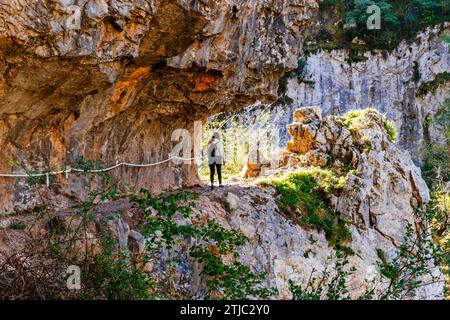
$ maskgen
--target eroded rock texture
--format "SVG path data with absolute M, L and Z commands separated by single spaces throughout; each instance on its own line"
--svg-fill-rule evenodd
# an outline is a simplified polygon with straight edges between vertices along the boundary
M 435 89 L 422 92 L 422 88 L 428 84 L 435 82 L 439 75 L 450 72 L 450 53 L 449 46 L 440 37 L 443 33 L 448 32 L 450 26 L 430 28 L 417 36 L 417 40 L 411 43 L 404 41 L 392 52 L 378 52 L 365 54 L 366 61 L 351 64 L 347 63 L 350 54 L 344 51 L 320 52 L 309 57 L 303 75 L 297 79 L 293 78 L 288 85 L 288 94 L 293 100 L 293 105 L 298 106 L 320 105 L 325 114 L 342 114 L 354 109 L 375 108 L 385 114 L 397 124 L 399 135 L 399 143 L 403 149 L 410 151 L 415 160 L 421 160 L 421 154 L 430 140 L 442 140 L 443 132 L 428 132 L 426 125 L 427 119 L 431 118 L 439 111 L 444 108 L 445 101 L 450 98 L 450 85 L 448 81 L 440 83 Z
M 389 285 L 389 279 L 381 277 L 379 265 L 379 249 L 390 259 L 397 256 L 408 221 L 419 234 L 421 230 L 420 220 L 415 213 L 428 199 L 428 189 L 408 154 L 401 151 L 390 142 L 384 129 L 382 116 L 374 111 L 367 112 L 360 120 L 360 130 L 353 134 L 339 118 L 331 116 L 322 119 L 318 108 L 305 108 L 297 111 L 294 117 L 297 121 L 289 128 L 294 137 L 289 149 L 296 152 L 286 152 L 284 165 L 277 173 L 296 172 L 312 165 L 322 166 L 318 160 L 328 155 L 335 160 L 328 163 L 327 170 L 344 173 L 350 162 L 356 170 L 348 173 L 348 179 L 340 194 L 328 194 L 331 203 L 348 223 L 351 238 L 344 243 L 356 253 L 350 257 L 348 268 L 355 267 L 356 271 L 346 278 L 351 297 L 356 299 L 375 283 L 374 297 L 379 298 Z M 245 245 L 239 248 L 240 261 L 255 272 L 265 272 L 267 276 L 264 286 L 279 289 L 274 298 L 287 299 L 292 297 L 289 280 L 306 287 L 312 276 L 320 281 L 323 271 L 334 272 L 336 249 L 329 245 L 324 230 L 298 223 L 296 218 L 280 214 L 278 196 L 274 188 L 253 184 L 227 185 L 219 191 L 211 191 L 207 188 L 195 188 L 190 190 L 197 193 L 196 205 L 190 215 L 184 217 L 180 214 L 174 215 L 174 222 L 180 226 L 191 225 L 195 216 L 200 216 L 204 225 L 208 220 L 216 221 L 225 228 L 242 232 L 249 240 Z M 202 244 L 191 239 L 180 241 L 171 250 L 162 245 L 157 259 L 151 259 L 143 268 L 155 277 L 170 277 L 176 297 L 191 299 L 203 299 L 208 291 L 206 274 L 202 272 L 202 266 L 188 255 L 193 246 Z M 137 259 L 147 252 L 147 247 L 153 244 L 152 233 L 146 238 L 141 232 L 147 218 L 127 200 L 96 206 L 96 219 L 107 223 L 109 231 L 125 254 Z M 0 259 L 20 249 L 20 240 L 24 231 L 8 228 L 15 220 L 30 224 L 36 217 L 28 215 L 7 217 L 0 219 Z M 443 293 L 442 275 L 430 259 L 430 273 L 420 278 L 423 283 L 414 293 L 402 294 L 401 299 L 442 299 Z M 62 230 L 70 230 L 78 225 L 73 220 L 80 221 L 80 214 L 70 214 L 60 215 L 64 221 Z M 96 224 L 92 223 L 88 230 L 89 240 L 97 238 Z M 101 247 L 97 239 L 88 242 L 90 250 L 97 252 Z M 304 163 L 294 163 L 294 159 L 299 159 L 299 152 L 303 153 Z M 168 271 L 179 258 L 176 271 Z M 84 234 L 79 244 L 81 248 L 85 248 L 84 238 Z M 371 141 L 372 148 L 367 148 L 367 139 Z M 304 144 L 304 140 L 308 140 L 309 150 Z M 157 209 L 148 209 L 155 215 Z M 303 138 L 305 132 L 309 132 L 307 138 Z
M 348 116 L 344 117 L 329 116 L 321 119 L 320 108 L 300 108 L 294 115 L 295 122 L 288 128 L 293 138 L 288 144 L 288 149 L 291 153 L 303 155 L 303 162 L 298 164 L 328 168 L 340 173 L 348 171 L 350 167 L 356 170 L 348 172 L 348 179 L 341 194 L 337 197 L 333 197 L 332 202 L 338 212 L 344 215 L 346 219 L 350 219 L 357 228 L 364 230 L 372 229 L 397 245 L 402 242 L 404 232 L 407 222 L 414 224 L 414 212 L 429 202 L 429 192 L 426 184 L 421 176 L 421 170 L 415 166 L 407 152 L 399 150 L 390 140 L 384 127 L 385 120 L 381 114 L 374 110 L 369 109 L 362 111 L 354 119 Z M 292 163 L 292 154 L 287 153 L 282 163 Z
M 411 43 L 404 41 L 393 51 L 365 52 L 365 61 L 349 63 L 350 53 L 344 50 L 322 51 L 299 57 L 304 63 L 303 67 L 285 78 L 285 97 L 272 107 L 270 123 L 279 129 L 282 145 L 290 138 L 285 128 L 293 121 L 292 114 L 297 108 L 318 105 L 325 115 L 341 115 L 355 109 L 374 108 L 387 115 L 390 120 L 395 121 L 399 132 L 398 143 L 402 148 L 409 151 L 415 161 L 422 162 L 424 151 L 430 142 L 443 142 L 445 135 L 442 128 L 427 127 L 427 122 L 445 107 L 446 100 L 450 99 L 450 82 L 436 79 L 450 72 L 450 56 L 449 45 L 441 39 L 442 34 L 448 33 L 448 24 L 442 27 L 438 26 L 429 29 L 417 35 L 417 39 Z M 248 123 L 265 111 L 264 107 L 242 115 L 243 123 Z M 434 89 L 422 90 L 428 86 Z
M 420 169 L 414 165 L 408 152 L 402 151 L 392 143 L 384 127 L 385 120 L 380 113 L 372 109 L 364 110 L 355 118 L 332 116 L 322 117 L 320 107 L 309 107 L 296 110 L 293 116 L 294 122 L 288 129 L 292 137 L 280 159 L 280 168 L 266 171 L 268 176 L 301 170 L 312 167 L 318 167 L 329 170 L 339 175 L 346 175 L 346 181 L 342 191 L 326 195 L 332 206 L 341 217 L 350 223 L 349 229 L 353 238 L 348 245 L 357 253 L 350 260 L 358 270 L 350 280 L 349 287 L 353 289 L 352 296 L 357 297 L 367 286 L 366 280 L 371 281 L 379 276 L 376 266 L 378 248 L 392 257 L 403 242 L 407 225 L 412 225 L 416 232 L 421 233 L 425 229 L 419 213 L 429 201 L 429 191 L 421 175 Z M 267 240 L 270 255 L 274 260 L 269 271 L 276 275 L 274 279 L 283 295 L 288 296 L 288 280 L 298 277 L 299 281 L 305 285 L 311 270 L 324 270 L 328 263 L 325 259 L 332 254 L 323 233 L 306 229 L 300 226 L 285 226 L 278 230 L 278 223 L 269 223 L 270 227 L 258 234 L 273 238 Z M 424 281 L 433 283 L 418 290 L 416 298 L 428 299 L 442 297 L 443 281 L 434 282 L 425 277 Z M 245 233 L 253 233 L 251 222 L 245 221 L 241 229 Z M 249 205 L 243 209 L 246 203 L 242 200 L 238 206 L 245 212 L 252 212 Z M 264 219 L 273 219 L 270 213 L 264 213 Z M 432 273 L 439 278 L 439 270 L 435 268 Z M 288 231 L 290 227 L 301 231 Z M 274 251 L 274 243 L 278 244 L 278 249 Z M 269 200 L 266 205 L 275 206 Z M 385 287 L 381 285 L 378 289 L 382 291 Z M 270 212 L 274 209 L 264 208 Z M 305 254 L 309 250 L 312 255 Z M 279 236 L 273 236 L 274 231 Z M 261 250 L 253 248 L 254 252 Z
M 142 0 L 138 1 L 104 0 L 16 1 L 0 0 L 0 146 L 0 172 L 23 171 L 22 167 L 46 171 L 52 164 L 69 165 L 83 159 L 98 159 L 107 164 L 123 161 L 138 163 L 156 162 L 167 158 L 174 144 L 170 136 L 177 127 L 192 130 L 194 120 L 201 120 L 216 112 L 237 109 L 256 100 L 270 101 L 275 98 L 281 72 L 297 67 L 297 58 L 301 52 L 304 29 L 318 9 L 315 0 L 190 1 L 180 0 Z M 177 166 L 170 164 L 144 169 L 121 169 L 113 174 L 121 180 L 133 186 L 146 185 L 155 191 L 197 182 L 194 165 Z M 0 178 L 0 211 L 33 206 L 35 196 L 21 179 Z M 64 198 L 78 196 L 80 186 L 70 178 L 59 177 L 52 189 Z

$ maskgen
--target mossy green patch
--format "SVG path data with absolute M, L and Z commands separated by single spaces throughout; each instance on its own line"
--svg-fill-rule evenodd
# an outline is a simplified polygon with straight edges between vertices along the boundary
M 24 230 L 26 228 L 26 224 L 24 222 L 20 221 L 13 221 L 9 226 L 10 229 L 17 230 Z
M 288 174 L 279 178 L 262 182 L 265 184 L 273 186 L 280 196 L 279 201 L 280 209 L 285 213 L 289 214 L 297 208 L 303 213 L 298 219 L 299 223 L 309 226 L 314 226 L 324 231 L 331 246 L 335 246 L 341 241 L 349 240 L 351 236 L 345 222 L 340 217 L 339 213 L 332 208 L 328 196 L 334 193 L 340 192 L 343 188 L 347 180 L 347 176 L 337 176 L 332 171 L 316 168 L 311 168 Z

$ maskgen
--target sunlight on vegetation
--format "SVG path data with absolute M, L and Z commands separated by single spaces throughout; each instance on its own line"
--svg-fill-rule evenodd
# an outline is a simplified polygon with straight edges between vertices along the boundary
M 132 189 L 124 193 L 119 193 L 110 175 L 104 173 L 87 175 L 79 173 L 80 177 L 86 177 L 84 188 L 88 195 L 80 204 L 77 214 L 69 217 L 69 223 L 57 215 L 51 204 L 45 204 L 40 215 L 48 221 L 48 231 L 45 227 L 38 235 L 27 231 L 28 239 L 18 254 L 11 255 L 0 266 L 0 299 L 66 299 L 70 298 L 83 299 L 141 300 L 156 299 L 192 299 L 191 292 L 182 290 L 174 281 L 174 277 L 181 264 L 198 264 L 207 287 L 205 299 L 266 299 L 277 294 L 276 290 L 265 286 L 266 273 L 256 273 L 239 261 L 238 248 L 246 244 L 248 240 L 240 231 L 225 228 L 213 219 L 206 219 L 195 210 L 196 194 L 183 191 L 155 196 L 148 190 L 142 189 L 138 192 Z M 102 220 L 97 210 L 98 204 L 119 199 L 127 199 L 143 215 L 137 227 L 145 238 L 145 251 L 137 255 L 121 247 L 117 240 L 112 239 L 107 223 L 118 218 L 113 214 Z M 83 272 L 82 289 L 75 291 L 68 291 L 65 284 L 65 271 L 68 265 L 78 265 Z M 100 162 L 80 161 L 78 167 L 88 170 L 103 168 Z M 23 230 L 27 227 L 23 222 L 15 221 L 10 224 L 10 229 Z M 156 273 L 145 271 L 149 263 L 160 266 Z M 15 277 L 6 279 L 8 272 L 12 267 L 15 271 Z M 185 246 L 184 251 L 177 251 L 183 242 Z M 32 230 L 37 222 L 33 222 L 28 229 Z
M 233 113 L 225 113 L 217 115 L 209 119 L 203 129 L 202 150 L 206 150 L 208 141 L 216 131 L 220 133 L 224 144 L 226 163 L 223 167 L 222 173 L 224 181 L 239 180 L 242 178 L 242 171 L 250 153 L 259 150 L 259 162 L 270 161 L 270 156 L 273 152 L 273 142 L 278 131 L 270 121 L 271 114 L 269 107 L 257 109 L 253 115 L 248 111 L 260 107 L 258 106 L 251 106 L 244 111 Z M 199 175 L 204 182 L 209 182 L 209 171 L 206 152 L 199 168 Z
M 335 246 L 341 241 L 346 241 L 352 238 L 346 226 L 346 223 L 340 217 L 339 213 L 332 208 L 328 197 L 329 194 L 340 192 L 343 188 L 347 180 L 347 176 L 336 176 L 332 171 L 316 168 L 311 169 L 306 169 L 291 173 L 276 179 L 262 181 L 260 185 L 272 185 L 280 196 L 278 200 L 281 210 L 290 215 L 295 209 L 299 209 L 301 213 L 298 217 L 298 222 L 304 225 L 316 227 L 324 231 L 331 246 Z
M 358 133 L 367 123 L 367 118 L 374 117 L 382 117 L 383 121 L 383 128 L 387 135 L 389 140 L 395 144 L 397 136 L 398 135 L 395 122 L 387 120 L 386 116 L 381 114 L 378 110 L 371 108 L 367 108 L 369 109 L 355 110 L 351 111 L 346 114 L 342 116 L 336 118 L 339 120 L 354 134 Z

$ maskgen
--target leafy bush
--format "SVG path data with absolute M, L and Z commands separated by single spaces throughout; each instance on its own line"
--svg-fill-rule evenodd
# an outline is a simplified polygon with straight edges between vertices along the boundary
M 436 125 L 442 127 L 444 130 L 444 143 L 429 143 L 424 150 L 424 164 L 422 168 L 423 175 L 429 186 L 432 188 L 435 181 L 439 181 L 440 178 L 445 182 L 450 181 L 450 169 L 448 164 L 450 163 L 450 156 L 448 151 L 450 147 L 450 100 L 447 100 L 441 110 L 431 119 L 426 122 L 426 126 L 430 127 Z
M 448 33 L 444 34 L 442 34 L 440 38 L 441 38 L 442 41 L 448 44 L 450 44 L 450 34 Z
M 24 230 L 26 228 L 26 224 L 24 222 L 20 221 L 14 221 L 10 224 L 9 228 L 11 229 L 18 230 Z
M 83 288 L 80 299 L 95 299 L 122 300 L 146 300 L 155 298 L 154 293 L 155 280 L 149 274 L 127 262 L 127 255 L 122 252 L 117 252 L 116 243 L 109 239 L 103 240 L 103 252 L 98 254 L 89 254 L 84 260 L 77 263 L 82 266 L 83 275 L 82 282 Z
M 377 249 L 377 253 L 380 260 L 377 264 L 381 275 L 378 279 L 367 281 L 365 291 L 358 297 L 353 298 L 360 300 L 374 299 L 383 300 L 396 300 L 414 297 L 418 289 L 423 286 L 440 282 L 439 275 L 433 273 L 434 264 L 439 265 L 448 260 L 448 256 L 441 247 L 433 243 L 430 238 L 430 233 L 427 231 L 417 235 L 412 225 L 408 223 L 405 233 L 404 239 L 393 259 L 388 259 L 382 250 Z M 306 285 L 301 287 L 290 280 L 291 291 L 295 300 L 346 300 L 351 299 L 348 287 L 349 278 L 358 270 L 354 267 L 349 265 L 348 256 L 345 252 L 337 249 L 333 270 L 326 269 L 319 276 L 314 269 Z M 424 277 L 428 277 L 427 282 L 424 282 Z M 328 257 L 330 261 L 334 257 Z
M 395 122 L 387 120 L 387 119 L 385 116 L 384 119 L 383 125 L 386 132 L 390 141 L 394 143 L 395 143 L 398 135 Z
M 192 249 L 191 256 L 197 259 L 204 264 L 204 268 L 203 273 L 209 278 L 207 282 L 210 292 L 207 297 L 208 299 L 212 297 L 224 299 L 244 299 L 253 298 L 266 299 L 276 294 L 276 290 L 265 288 L 262 284 L 265 280 L 266 274 L 262 273 L 256 274 L 251 272 L 250 268 L 244 265 L 240 261 L 235 261 L 231 264 L 225 264 L 222 259 L 209 250 L 201 247 Z M 221 252 L 224 253 L 231 253 L 229 252 Z
M 354 110 L 350 111 L 344 115 L 338 118 L 353 134 L 358 134 L 359 131 L 367 125 L 368 118 L 375 117 L 377 118 L 381 116 L 383 123 L 383 128 L 387 134 L 388 138 L 391 142 L 395 143 L 398 134 L 396 129 L 396 125 L 393 121 L 389 121 L 386 116 L 381 114 L 378 110 L 371 108 L 366 108 L 368 109 Z
M 132 196 L 131 200 L 139 206 L 145 213 L 145 223 L 143 229 L 144 234 L 148 240 L 148 250 L 152 253 L 158 252 L 162 245 L 169 249 L 176 243 L 181 243 L 184 239 L 196 244 L 187 249 L 188 255 L 204 265 L 202 273 L 206 276 L 209 290 L 207 298 L 234 299 L 257 298 L 265 299 L 275 294 L 276 290 L 264 288 L 265 273 L 254 274 L 249 268 L 238 261 L 239 255 L 236 248 L 245 244 L 248 240 L 243 234 L 234 230 L 227 230 L 213 220 L 202 222 L 200 216 L 194 214 L 192 209 L 195 204 L 191 201 L 196 195 L 191 193 L 177 193 L 168 195 L 152 196 L 148 190 L 142 189 L 139 195 Z M 190 224 L 180 224 L 179 218 L 190 219 Z M 231 263 L 224 263 L 224 256 L 234 258 Z
M 299 222 L 310 226 L 314 226 L 325 231 L 326 236 L 332 246 L 335 246 L 340 240 L 344 241 L 351 238 L 345 222 L 341 219 L 339 214 L 332 208 L 328 199 L 329 195 L 335 192 L 339 192 L 344 187 L 346 180 L 346 176 L 337 176 L 331 171 L 317 168 L 313 168 L 289 174 L 280 178 L 262 182 L 274 187 L 280 196 L 279 201 L 280 207 L 284 212 L 290 214 L 295 207 L 303 213 L 298 219 Z
M 206 220 L 198 213 L 194 213 L 196 194 L 184 192 L 153 196 L 150 191 L 143 189 L 137 194 L 132 190 L 121 194 L 111 176 L 106 173 L 89 174 L 89 170 L 103 168 L 101 162 L 80 160 L 75 167 L 84 170 L 77 174 L 86 178 L 83 188 L 87 197 L 79 203 L 78 215 L 71 217 L 71 220 L 82 219 L 72 227 L 73 220 L 67 224 L 61 222 L 59 217 L 52 212 L 51 205 L 44 203 L 40 217 L 49 221 L 45 234 L 26 233 L 29 239 L 21 252 L 5 257 L 0 267 L 0 283 L 3 287 L 0 298 L 65 299 L 69 298 L 86 299 L 142 299 L 183 297 L 182 293 L 174 292 L 172 274 L 182 257 L 175 249 L 172 257 L 172 249 L 184 242 L 187 246 L 184 255 L 203 266 L 203 271 L 209 290 L 206 298 L 234 299 L 255 298 L 267 298 L 277 293 L 275 289 L 267 289 L 264 285 L 265 273 L 254 273 L 239 261 L 237 247 L 245 244 L 247 240 L 242 233 L 224 228 L 214 220 Z M 138 207 L 144 216 L 141 222 L 142 231 L 146 239 L 147 253 L 134 259 L 106 233 L 103 220 L 98 220 L 96 208 L 99 203 L 115 200 L 120 197 L 127 198 Z M 68 265 L 78 265 L 83 273 L 82 289 L 75 292 L 68 291 L 63 276 Z M 161 263 L 161 250 L 169 250 L 169 260 L 165 261 L 167 274 L 163 277 L 155 277 L 144 270 L 144 266 L 151 260 L 157 258 L 156 263 Z M 25 229 L 24 223 L 12 223 L 10 228 Z M 10 280 L 8 270 L 15 270 L 15 276 Z M 93 227 L 95 238 L 91 237 Z M 33 180 L 30 185 L 36 185 Z M 91 249 L 94 244 L 96 250 Z
M 443 271 L 446 277 L 446 298 L 450 300 L 450 293 L 448 289 L 450 286 L 450 234 L 449 230 L 450 224 L 450 199 L 449 195 L 450 167 L 449 169 L 450 157 L 448 151 L 450 147 L 450 100 L 447 100 L 441 110 L 432 118 L 426 121 L 426 126 L 441 126 L 444 130 L 444 135 L 445 139 L 444 143 L 429 143 L 424 152 L 424 163 L 422 167 L 422 173 L 430 189 L 431 202 L 428 205 L 428 216 L 430 221 L 433 238 L 437 244 L 441 246 L 441 250 L 445 253 L 446 258 L 442 262 Z
M 429 93 L 435 94 L 439 86 L 449 81 L 450 81 L 450 73 L 446 72 L 441 73 L 437 74 L 435 80 L 427 82 L 425 82 L 418 88 L 416 92 L 416 96 L 421 97 L 422 97 Z
M 383 49 L 392 50 L 404 39 L 411 41 L 419 31 L 424 30 L 426 27 L 436 25 L 450 20 L 450 14 L 445 2 L 446 1 L 434 0 L 327 0 L 320 3 L 320 9 L 322 12 L 319 16 L 330 16 L 334 17 L 331 23 L 327 23 L 326 30 L 329 36 L 325 41 L 321 35 L 325 32 L 320 33 L 314 37 L 319 43 L 317 48 L 334 49 L 345 48 L 353 51 L 360 52 L 375 49 Z M 371 14 L 367 13 L 367 8 L 372 5 L 377 5 L 381 11 L 381 30 L 368 30 L 366 24 L 368 19 Z M 364 42 L 364 44 L 355 43 L 351 41 L 356 37 Z
M 388 281 L 387 287 L 378 298 L 383 300 L 390 299 L 403 299 L 413 297 L 417 289 L 428 283 L 424 283 L 423 277 L 427 276 L 430 277 L 430 283 L 440 282 L 439 275 L 436 275 L 432 272 L 433 264 L 441 265 L 445 255 L 442 251 L 442 248 L 431 241 L 430 232 L 424 232 L 417 235 L 412 225 L 408 223 L 406 229 L 403 243 L 400 245 L 399 250 L 395 257 L 390 262 L 378 250 L 378 254 L 381 261 L 378 265 L 380 272 Z

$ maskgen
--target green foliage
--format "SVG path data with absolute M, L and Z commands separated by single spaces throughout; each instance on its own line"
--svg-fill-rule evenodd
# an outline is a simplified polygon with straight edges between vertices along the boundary
M 232 264 L 225 264 L 222 259 L 206 248 L 196 247 L 191 251 L 191 256 L 197 259 L 204 264 L 203 274 L 209 277 L 207 283 L 211 293 L 206 298 L 217 297 L 224 299 L 246 299 L 250 298 L 267 299 L 275 294 L 277 290 L 264 288 L 261 284 L 265 281 L 266 273 L 254 274 L 250 268 L 235 260 Z
M 396 127 L 396 124 L 392 121 L 387 120 L 387 119 L 388 118 L 384 117 L 383 125 L 386 132 L 390 141 L 394 143 L 395 143 L 398 135 Z
M 35 176 L 33 175 L 41 174 L 41 172 L 35 171 L 27 171 L 28 176 L 27 179 L 27 184 L 31 186 L 42 185 L 46 185 L 47 181 L 47 177 L 45 175 L 43 176 Z M 56 182 L 56 176 L 52 175 L 49 175 L 49 183 L 52 184 Z M 57 165 L 54 165 L 50 166 L 49 171 L 57 171 L 61 169 L 57 166 Z
M 356 299 L 361 300 L 373 299 L 390 300 L 413 298 L 419 288 L 427 284 L 432 284 L 440 281 L 439 276 L 432 272 L 433 264 L 440 265 L 448 262 L 449 256 L 443 251 L 441 246 L 435 244 L 431 241 L 429 232 L 416 233 L 411 224 L 407 224 L 404 239 L 393 259 L 389 259 L 381 249 L 377 249 L 377 254 L 380 260 L 378 266 L 381 278 L 366 282 L 366 290 Z M 338 249 L 332 272 L 327 268 L 319 276 L 314 269 L 306 285 L 300 286 L 290 282 L 291 291 L 295 300 L 346 300 L 351 298 L 347 284 L 349 279 L 357 270 L 349 265 L 348 254 Z M 422 279 L 427 276 L 427 283 Z
M 187 193 L 176 193 L 176 194 L 153 196 L 147 189 L 141 189 L 140 195 L 133 195 L 130 197 L 131 201 L 137 204 L 144 212 L 145 224 L 142 230 L 145 236 L 149 238 L 148 242 L 150 250 L 158 250 L 160 245 L 165 244 L 170 250 L 180 237 L 192 237 L 197 230 L 193 225 L 180 225 L 175 222 L 174 218 L 176 214 L 180 214 L 184 218 L 188 218 L 192 211 L 193 204 L 190 200 L 191 194 Z
M 98 254 L 89 254 L 83 262 L 79 263 L 83 268 L 82 295 L 81 299 L 92 299 L 94 296 L 96 299 L 121 300 L 146 300 L 155 298 L 152 293 L 155 282 L 149 274 L 135 267 L 128 262 L 126 254 L 117 251 L 115 242 L 106 238 L 103 242 L 103 252 Z
M 409 298 L 413 297 L 417 290 L 419 288 L 425 284 L 422 280 L 424 276 L 430 276 L 431 282 L 435 282 L 439 281 L 439 276 L 434 275 L 431 270 L 433 261 L 437 265 L 441 265 L 445 256 L 440 246 L 433 243 L 428 232 L 424 232 L 417 235 L 412 225 L 408 222 L 403 243 L 400 245 L 399 250 L 395 257 L 390 262 L 384 256 L 379 256 L 381 261 L 378 265 L 380 272 L 388 281 L 387 289 L 378 297 L 383 300 L 386 299 L 392 300 Z
M 224 181 L 242 178 L 242 171 L 251 151 L 255 152 L 256 146 L 258 144 L 259 155 L 255 157 L 261 162 L 270 159 L 273 149 L 273 142 L 278 132 L 274 123 L 271 123 L 271 110 L 269 106 L 258 110 L 255 105 L 247 109 L 240 112 L 228 112 L 217 115 L 209 119 L 207 124 L 203 129 L 203 134 L 202 149 L 206 151 L 207 143 L 215 131 L 221 134 L 225 152 L 226 164 L 222 166 L 222 173 Z M 205 152 L 199 168 L 199 175 L 203 181 L 209 182 L 209 170 L 207 158 Z M 282 81 L 287 85 L 287 79 L 286 75 Z M 250 114 L 249 110 L 253 111 Z
M 45 295 L 57 298 L 66 297 L 67 293 L 44 286 L 48 279 L 40 279 L 41 275 L 57 273 L 52 278 L 62 281 L 60 276 L 68 264 L 76 264 L 82 269 L 82 289 L 74 294 L 78 299 L 126 299 L 181 298 L 183 293 L 175 291 L 173 273 L 180 264 L 183 259 L 189 258 L 188 262 L 200 263 L 209 288 L 207 298 L 224 299 L 267 298 L 276 294 L 276 290 L 267 289 L 264 285 L 266 274 L 253 272 L 239 261 L 238 247 L 244 245 L 248 240 L 242 233 L 224 228 L 214 220 L 206 219 L 194 210 L 197 194 L 182 192 L 153 196 L 150 191 L 143 189 L 137 194 L 132 190 L 125 194 L 119 192 L 112 178 L 106 173 L 88 173 L 88 171 L 103 168 L 99 161 L 80 161 L 75 167 L 84 170 L 77 174 L 86 178 L 84 187 L 87 197 L 80 203 L 79 215 L 81 222 L 70 231 L 56 219 L 49 219 L 49 234 L 41 240 L 33 239 L 30 243 L 30 254 L 25 256 L 39 255 L 42 262 L 41 268 L 46 270 L 45 259 L 51 259 L 59 263 L 52 270 L 38 273 L 25 267 L 20 272 L 34 280 L 30 281 L 46 288 Z M 143 220 L 140 225 L 146 240 L 147 254 L 134 258 L 102 231 L 103 222 L 98 220 L 96 208 L 99 203 L 127 196 L 143 213 Z M 89 241 L 84 238 L 93 226 L 102 233 L 100 252 L 90 250 L 87 242 L 81 246 L 85 250 L 80 253 L 79 241 Z M 164 277 L 156 277 L 144 271 L 145 264 L 156 258 L 155 264 L 161 263 L 161 251 L 166 251 L 170 258 L 164 262 L 165 273 Z M 41 288 L 30 285 L 30 296 L 41 297 Z M 12 283 L 10 292 L 15 293 L 15 285 L 21 283 Z M 180 245 L 186 246 L 186 250 L 181 252 L 177 251 Z M 13 224 L 14 229 L 23 227 L 18 224 Z M 37 250 L 35 243 L 40 243 L 41 247 Z
M 450 177 L 450 169 L 448 165 L 450 162 L 450 157 L 448 153 L 448 146 L 435 143 L 431 143 L 425 151 L 425 162 L 422 168 L 422 171 L 425 178 L 429 183 L 429 186 L 438 176 L 438 175 L 442 176 L 444 180 L 448 181 Z
M 38 213 L 40 218 L 38 221 L 30 220 L 25 243 L 17 250 L 21 250 L 7 258 L 5 263 L 0 264 L 0 280 L 2 287 L 0 298 L 29 299 L 148 299 L 153 297 L 153 280 L 139 265 L 131 262 L 127 252 L 121 250 L 118 245 L 102 232 L 104 222 L 96 219 L 96 205 L 100 202 L 114 199 L 117 192 L 108 175 L 103 175 L 93 186 L 91 178 L 87 180 L 88 197 L 80 203 L 80 208 L 78 214 L 62 217 L 54 213 L 53 207 L 47 203 L 42 203 Z M 68 265 L 77 265 L 81 270 L 81 290 L 67 290 L 65 275 Z M 4 283 L 6 270 L 15 270 L 16 276 Z M 24 229 L 25 225 L 21 222 L 12 224 L 11 228 Z M 39 233 L 30 232 L 38 222 Z M 97 232 L 102 233 L 101 237 L 93 237 Z M 41 224 L 42 220 L 46 222 L 46 228 Z
M 450 169 L 448 164 L 450 163 L 450 156 L 448 151 L 450 147 L 450 100 L 447 100 L 440 112 L 437 113 L 433 118 L 428 120 L 426 124 L 428 127 L 433 126 L 439 126 L 444 129 L 445 143 L 430 143 L 424 150 L 424 164 L 422 168 L 423 175 L 429 187 L 433 187 L 433 182 L 438 181 L 438 177 L 445 181 L 450 181 Z
M 375 109 L 371 108 L 366 108 L 368 109 L 354 110 L 350 111 L 346 114 L 338 118 L 354 135 L 359 133 L 361 129 L 367 126 L 368 119 L 373 118 L 377 118 L 382 117 L 383 124 L 383 128 L 387 134 L 388 138 L 391 142 L 395 143 L 398 134 L 396 129 L 396 125 L 393 121 L 389 121 L 385 116 Z M 368 147 L 366 144 L 364 147 Z
M 450 73 L 448 72 L 445 72 L 437 74 L 435 80 L 431 81 L 425 82 L 417 89 L 416 94 L 417 97 L 422 97 L 429 93 L 435 94 L 437 89 L 439 88 L 439 86 L 449 81 L 450 81 Z
M 440 38 L 442 41 L 448 44 L 450 44 L 450 34 L 446 33 L 447 34 L 442 34 Z
M 144 235 L 149 239 L 147 244 L 151 253 L 158 252 L 162 246 L 171 249 L 175 243 L 180 243 L 184 240 L 190 240 L 194 245 L 187 250 L 189 256 L 204 264 L 202 273 L 206 276 L 209 289 L 208 298 L 233 299 L 256 298 L 265 299 L 275 294 L 276 290 L 264 288 L 265 273 L 254 274 L 249 268 L 238 261 L 239 255 L 236 248 L 245 244 L 248 239 L 241 233 L 234 230 L 227 230 L 213 220 L 202 222 L 201 217 L 192 210 L 195 204 L 191 200 L 197 196 L 191 193 L 176 193 L 168 195 L 152 196 L 148 190 L 142 189 L 139 195 L 132 196 L 131 200 L 139 206 L 145 213 L 145 223 L 143 229 Z M 224 263 L 224 257 L 232 257 L 232 262 Z M 183 219 L 189 219 L 190 223 L 181 223 Z
M 424 163 L 422 167 L 422 173 L 430 189 L 430 202 L 428 205 L 428 215 L 434 240 L 445 254 L 446 259 L 443 259 L 442 268 L 446 278 L 446 299 L 450 299 L 450 292 L 448 289 L 450 286 L 450 234 L 449 230 L 450 224 L 450 203 L 449 190 L 450 170 L 449 166 L 450 160 L 449 150 L 450 146 L 450 100 L 447 100 L 441 110 L 431 119 L 427 119 L 426 124 L 428 128 L 432 126 L 443 128 L 445 140 L 444 143 L 429 143 L 424 152 Z
M 302 216 L 297 220 L 303 224 L 317 227 L 325 232 L 327 238 L 332 246 L 335 246 L 340 240 L 345 241 L 351 238 L 345 222 L 341 219 L 339 214 L 332 208 L 327 196 L 333 193 L 341 191 L 345 184 L 347 176 L 336 176 L 332 171 L 315 168 L 312 169 L 304 170 L 289 174 L 280 178 L 263 182 L 263 184 L 267 184 L 272 185 L 280 196 L 279 200 L 280 208 L 286 213 L 292 212 L 294 208 L 300 209 Z
M 9 226 L 10 229 L 17 230 L 24 230 L 26 228 L 26 224 L 24 222 L 20 221 L 13 221 Z
M 320 16 L 331 16 L 335 18 L 323 28 L 315 37 L 318 42 L 314 48 L 333 49 L 339 49 L 343 48 L 355 51 L 356 53 L 374 49 L 383 49 L 392 50 L 404 39 L 409 41 L 414 40 L 417 33 L 429 26 L 437 25 L 450 20 L 449 10 L 444 1 L 438 0 L 327 0 L 320 3 Z M 372 5 L 377 5 L 381 11 L 381 30 L 367 30 L 367 20 L 372 13 L 367 13 L 367 8 Z M 364 44 L 351 42 L 355 38 L 363 40 Z M 327 37 L 322 36 L 327 33 Z
M 439 240 L 445 240 L 446 237 L 449 237 L 448 230 L 450 222 L 450 200 L 448 186 L 446 183 L 435 183 L 431 191 L 430 196 L 430 202 L 428 206 L 430 213 L 431 226 L 433 231 L 433 235 Z

